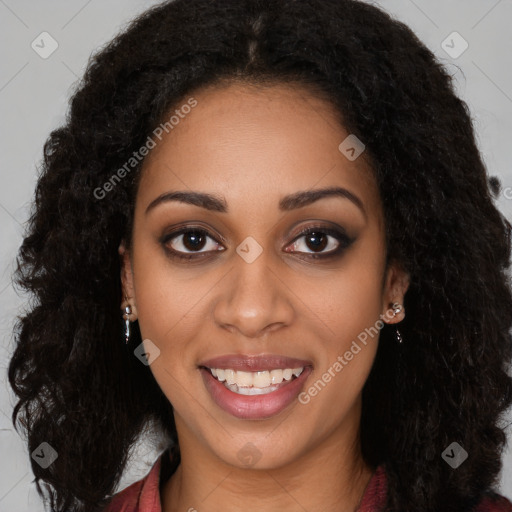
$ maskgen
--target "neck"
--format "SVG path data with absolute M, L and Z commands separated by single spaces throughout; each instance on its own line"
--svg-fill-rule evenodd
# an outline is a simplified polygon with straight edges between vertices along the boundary
M 360 450 L 359 438 L 357 434 L 352 440 L 347 439 L 341 443 L 339 437 L 331 436 L 323 441 L 314 449 L 288 464 L 277 468 L 267 469 L 242 469 L 226 464 L 213 454 L 201 452 L 197 448 L 182 451 L 180 465 L 165 485 L 162 495 L 162 512 L 195 511 L 223 512 L 227 509 L 248 512 L 268 512 L 278 510 L 285 512 L 297 512 L 307 510 L 321 510 L 325 512 L 356 512 L 374 471 L 363 460 Z M 184 444 L 197 447 L 201 443 Z

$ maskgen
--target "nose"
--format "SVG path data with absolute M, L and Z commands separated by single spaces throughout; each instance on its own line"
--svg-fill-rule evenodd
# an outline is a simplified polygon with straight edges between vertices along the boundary
M 249 263 L 237 254 L 233 258 L 234 267 L 219 285 L 219 296 L 214 308 L 214 318 L 218 325 L 232 332 L 237 332 L 248 338 L 256 338 L 261 337 L 268 332 L 291 325 L 294 317 L 293 299 L 294 295 L 291 289 L 279 274 L 276 265 L 272 266 L 269 255 L 269 251 L 264 250 L 256 260 Z

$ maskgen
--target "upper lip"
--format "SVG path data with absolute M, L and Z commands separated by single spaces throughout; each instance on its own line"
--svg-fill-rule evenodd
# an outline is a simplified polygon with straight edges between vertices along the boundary
M 276 369 L 296 368 L 308 366 L 312 365 L 311 361 L 273 354 L 246 355 L 244 354 L 229 354 L 216 357 L 203 361 L 199 365 L 207 368 L 226 369 L 230 369 L 242 371 L 264 371 Z

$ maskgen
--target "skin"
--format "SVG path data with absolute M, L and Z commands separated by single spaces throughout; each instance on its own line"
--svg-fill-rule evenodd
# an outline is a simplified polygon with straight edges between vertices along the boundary
M 349 134 L 340 124 L 331 105 L 306 90 L 281 84 L 265 89 L 234 83 L 225 86 L 207 87 L 193 93 L 199 104 L 170 131 L 145 159 L 136 199 L 131 250 L 121 244 L 123 290 L 141 330 L 142 338 L 155 344 L 161 353 L 149 366 L 161 388 L 173 405 L 182 459 L 181 464 L 165 487 L 161 500 L 163 512 L 195 510 L 214 512 L 229 510 L 260 511 L 355 511 L 374 470 L 362 460 L 359 433 L 362 389 L 371 369 L 377 349 L 378 336 L 373 337 L 351 361 L 306 405 L 296 400 L 279 414 L 260 420 L 242 420 L 218 408 L 204 386 L 198 365 L 201 361 L 224 354 L 281 354 L 311 361 L 314 368 L 305 385 L 305 391 L 347 351 L 359 334 L 389 312 L 391 302 L 402 303 L 410 277 L 393 263 L 385 270 L 385 241 L 382 203 L 365 154 L 350 162 L 337 147 Z M 343 186 L 362 200 L 364 213 L 348 198 L 328 197 L 291 211 L 279 211 L 278 204 L 283 196 L 305 190 Z M 225 200 L 230 211 L 222 213 L 179 202 L 163 202 L 146 213 L 147 206 L 162 193 L 178 190 L 207 192 Z M 343 229 L 355 240 L 339 255 L 330 259 L 307 259 L 310 254 L 329 252 L 344 243 L 327 234 L 320 238 L 326 245 L 317 250 L 299 230 L 317 224 Z M 188 261 L 171 260 L 164 247 L 194 254 L 189 235 L 161 243 L 160 237 L 184 225 L 206 229 L 210 236 L 195 251 L 209 256 Z M 250 235 L 264 250 L 250 265 L 235 250 Z M 236 455 L 251 442 L 255 463 L 248 468 Z M 402 321 L 404 309 L 394 317 L 386 316 L 388 324 Z

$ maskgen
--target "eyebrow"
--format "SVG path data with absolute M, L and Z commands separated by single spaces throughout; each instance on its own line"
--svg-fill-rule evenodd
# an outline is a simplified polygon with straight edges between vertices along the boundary
M 363 203 L 360 198 L 350 191 L 341 187 L 332 187 L 328 188 L 318 189 L 297 192 L 284 197 L 279 202 L 279 211 L 289 211 L 304 207 L 324 198 L 331 197 L 338 197 L 350 200 L 354 204 L 361 210 L 366 219 L 367 215 Z M 223 213 L 228 213 L 228 208 L 225 198 L 211 194 L 192 191 L 173 191 L 161 194 L 150 203 L 146 209 L 146 214 L 159 205 L 168 202 L 175 201 L 193 205 L 212 211 Z

